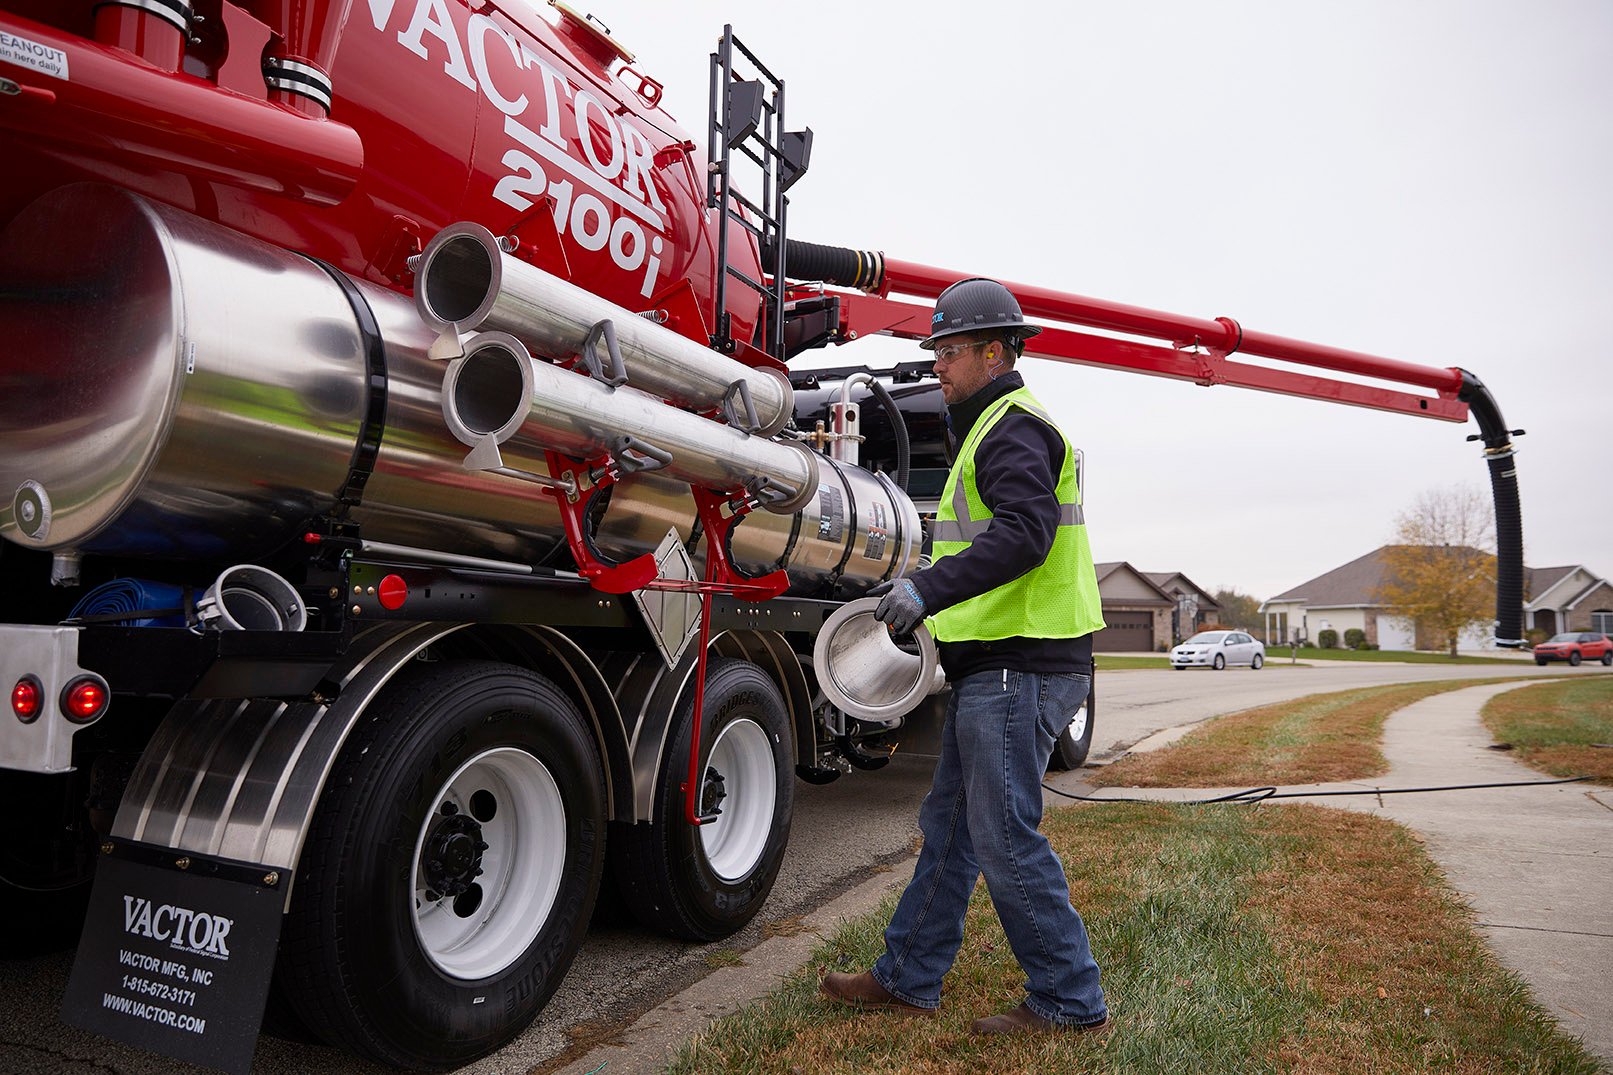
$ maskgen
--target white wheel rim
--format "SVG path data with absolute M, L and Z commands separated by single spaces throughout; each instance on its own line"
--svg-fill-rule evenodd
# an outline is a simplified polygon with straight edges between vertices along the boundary
M 1084 704 L 1078 708 L 1064 734 L 1072 745 L 1078 745 L 1085 734 L 1088 720 L 1088 707 Z
M 764 854 L 772 826 L 776 802 L 776 771 L 771 741 L 766 731 L 752 719 L 738 719 L 726 726 L 720 733 L 707 760 L 706 771 L 714 770 L 722 777 L 724 794 L 716 819 L 698 828 L 709 867 L 722 880 L 733 883 L 751 871 Z
M 414 854 L 413 921 L 418 940 L 431 963 L 448 976 L 468 980 L 488 977 L 509 967 L 523 955 L 546 922 L 554 904 L 566 866 L 565 811 L 559 787 L 545 764 L 523 749 L 504 747 L 484 752 L 463 764 L 437 792 L 431 814 L 420 830 Z M 443 804 L 452 804 L 454 814 L 469 814 L 479 822 L 482 872 L 475 880 L 480 902 L 462 896 L 427 899 L 426 848 L 434 828 L 446 817 Z

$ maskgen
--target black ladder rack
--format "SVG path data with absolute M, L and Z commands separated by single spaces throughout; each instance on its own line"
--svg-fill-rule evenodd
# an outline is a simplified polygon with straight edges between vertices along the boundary
M 714 348 L 727 353 L 735 350 L 727 304 L 727 289 L 730 276 L 757 292 L 763 299 L 764 312 L 756 344 L 778 360 L 785 358 L 783 341 L 787 199 L 785 192 L 807 171 L 812 139 L 811 128 L 793 132 L 784 130 L 785 85 L 734 35 L 732 25 L 725 25 L 718 51 L 712 55 L 707 177 L 707 207 L 721 211 L 718 233 Z M 773 252 L 772 265 L 762 265 L 772 278 L 771 284 L 752 278 L 729 262 L 729 221 L 736 222 L 755 236 L 761 250 Z M 731 171 L 736 151 L 755 165 L 760 177 L 761 197 L 757 202 L 734 190 Z M 758 77 L 748 79 L 734 70 L 735 53 L 745 59 Z

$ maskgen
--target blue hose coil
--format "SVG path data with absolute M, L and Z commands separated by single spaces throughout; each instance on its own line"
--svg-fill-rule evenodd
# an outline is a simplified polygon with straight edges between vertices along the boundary
M 168 615 L 139 617 L 132 614 L 185 607 L 184 587 L 146 580 L 122 578 L 104 583 L 87 593 L 72 610 L 69 618 L 127 613 L 132 615 L 126 620 L 102 621 L 142 627 L 187 627 L 184 611 Z

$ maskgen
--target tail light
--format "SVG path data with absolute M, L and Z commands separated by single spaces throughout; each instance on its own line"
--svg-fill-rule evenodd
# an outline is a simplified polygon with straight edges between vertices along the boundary
M 44 696 L 40 682 L 32 675 L 25 675 L 17 681 L 11 692 L 11 707 L 18 720 L 24 723 L 31 723 L 37 719 L 40 713 Z
M 72 722 L 84 724 L 92 722 L 102 716 L 109 702 L 109 692 L 105 681 L 96 676 L 81 675 L 68 683 L 61 694 L 61 706 L 63 714 Z

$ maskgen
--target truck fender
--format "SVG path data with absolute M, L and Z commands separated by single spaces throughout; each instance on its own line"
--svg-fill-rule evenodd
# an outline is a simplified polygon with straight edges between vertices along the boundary
M 673 736 L 671 721 L 684 690 L 692 687 L 697 653 L 690 649 L 676 667 L 669 669 L 658 656 L 648 653 L 619 653 L 604 661 L 607 681 L 616 684 L 615 699 L 624 721 L 631 729 L 628 745 L 633 789 L 631 814 L 617 813 L 616 820 L 651 821 L 661 758 Z M 718 635 L 710 644 L 708 655 L 733 657 L 749 661 L 774 680 L 784 698 L 795 737 L 796 760 L 810 761 L 815 753 L 809 685 L 799 659 L 781 634 L 766 631 L 732 630 Z
M 558 631 L 540 627 L 486 630 L 462 623 L 380 624 L 360 633 L 328 679 L 340 687 L 332 701 L 259 698 L 183 699 L 175 705 L 152 738 L 122 798 L 111 834 L 122 839 L 294 871 L 322 791 L 346 738 L 376 694 L 400 669 L 436 642 L 463 643 L 471 652 L 517 662 L 547 675 L 575 699 L 602 747 L 608 802 L 615 803 L 614 789 L 632 786 L 625 776 L 627 757 L 620 715 L 599 671 L 581 650 Z

